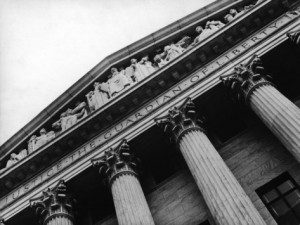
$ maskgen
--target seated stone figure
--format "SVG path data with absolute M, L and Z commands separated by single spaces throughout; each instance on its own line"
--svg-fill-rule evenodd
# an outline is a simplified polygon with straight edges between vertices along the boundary
M 166 56 L 165 60 L 168 61 L 170 61 L 174 59 L 180 55 L 183 51 L 183 49 L 179 47 L 174 44 L 170 44 L 170 45 L 165 46 L 164 51 L 166 52 Z
M 40 131 L 40 136 L 33 135 L 30 139 L 28 143 L 28 151 L 29 155 L 31 153 L 48 142 L 54 138 L 55 138 L 55 134 L 54 131 L 51 131 L 47 133 L 45 129 L 43 127 Z
M 156 63 L 159 68 L 160 68 L 167 64 L 167 60 L 166 62 L 162 57 L 161 54 L 157 54 L 154 58 L 154 62 Z
M 176 45 L 181 47 L 184 52 L 190 45 L 192 41 L 191 37 L 187 36 L 184 36 L 182 39 L 175 44 Z
M 127 78 L 124 73 L 122 73 L 118 72 L 117 68 L 111 68 L 111 75 L 108 81 L 110 96 L 112 97 L 124 90 L 124 89 L 130 85 L 130 83 L 128 79 Z
M 233 14 L 232 16 L 229 12 L 229 14 L 226 14 L 224 18 L 225 22 L 228 23 L 234 20 Z
M 89 107 L 91 111 L 97 110 L 99 108 L 109 101 L 109 88 L 107 83 L 103 83 L 95 82 L 94 85 L 94 91 L 90 91 L 86 96 Z

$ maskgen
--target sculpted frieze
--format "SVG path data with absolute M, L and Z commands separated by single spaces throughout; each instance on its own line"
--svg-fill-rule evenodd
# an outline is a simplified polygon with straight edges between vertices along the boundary
M 204 28 L 200 25 L 196 26 L 195 31 L 197 35 L 193 40 L 188 36 L 183 36 L 179 41 L 170 43 L 163 48 L 163 51 L 155 55 L 152 60 L 146 55 L 139 60 L 134 58 L 130 60 L 130 64 L 124 69 L 123 67 L 117 68 L 111 68 L 111 72 L 105 81 L 94 83 L 94 90 L 90 90 L 86 95 L 86 102 L 78 102 L 73 109 L 69 108 L 65 111 L 61 112 L 59 120 L 53 121 L 52 128 L 55 130 L 47 132 L 44 128 L 40 131 L 40 135 L 32 135 L 28 141 L 28 149 L 27 153 L 23 158 L 30 154 L 50 141 L 63 132 L 67 130 L 92 112 L 97 110 L 103 106 L 124 91 L 140 82 L 159 69 L 165 66 L 170 62 L 178 57 L 187 50 L 194 47 L 199 44 L 224 26 L 243 14 L 248 10 L 254 7 L 254 5 L 248 5 L 240 9 L 230 9 L 228 14 L 225 15 L 224 22 L 217 20 L 206 21 Z M 21 160 L 15 157 L 20 153 L 16 150 L 4 164 L 5 166 L 0 171 L 1 174 L 7 168 Z M 256 4 L 260 4 L 263 0 L 258 0 Z

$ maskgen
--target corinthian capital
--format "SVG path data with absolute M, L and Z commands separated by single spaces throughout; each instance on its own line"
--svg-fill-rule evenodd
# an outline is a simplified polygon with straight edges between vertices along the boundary
M 112 184 L 113 180 L 117 178 L 119 176 L 123 174 L 129 174 L 137 176 L 136 170 L 137 164 L 137 160 L 132 153 L 126 140 L 124 138 L 118 146 L 114 148 L 110 148 L 109 150 L 105 151 L 105 153 L 103 157 L 97 158 L 91 160 L 93 166 L 99 167 L 99 172 L 100 174 L 104 174 L 108 179 L 109 183 Z
M 156 118 L 155 121 L 159 126 L 163 128 L 165 132 L 170 133 L 177 143 L 179 140 L 183 135 L 186 131 L 197 129 L 203 131 L 204 131 L 203 126 L 203 118 L 201 119 L 197 117 L 196 109 L 194 104 L 191 98 L 187 98 L 185 102 L 181 105 L 179 107 L 175 107 L 169 110 L 168 114 L 164 117 Z
M 43 191 L 41 196 L 30 200 L 30 206 L 34 208 L 37 215 L 39 215 L 41 224 L 46 224 L 48 220 L 56 216 L 63 216 L 67 217 L 72 220 L 74 219 L 73 216 L 73 204 L 74 202 L 72 198 L 67 194 L 67 190 L 65 182 L 62 180 L 60 180 L 57 185 L 53 188 L 52 189 L 48 188 L 47 190 Z
M 300 46 L 300 30 L 296 30 L 298 31 L 292 31 L 294 32 L 287 33 L 287 35 L 291 41 L 297 45 L 299 48 Z
M 241 64 L 235 67 L 233 73 L 225 76 L 221 77 L 221 79 L 225 85 L 229 87 L 237 96 L 239 101 L 243 99 L 248 103 L 250 97 L 254 90 L 261 86 L 266 85 L 274 85 L 268 81 L 271 77 L 265 73 L 264 67 L 262 65 L 261 59 L 255 55 L 245 64 Z

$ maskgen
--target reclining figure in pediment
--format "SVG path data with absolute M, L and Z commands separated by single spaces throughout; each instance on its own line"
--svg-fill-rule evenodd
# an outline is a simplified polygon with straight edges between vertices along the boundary
M 28 149 L 25 149 L 21 150 L 18 154 L 14 153 L 11 153 L 10 158 L 6 163 L 6 167 L 0 170 L 0 174 L 2 172 L 13 165 L 18 162 L 24 158 L 28 155 L 27 150 Z

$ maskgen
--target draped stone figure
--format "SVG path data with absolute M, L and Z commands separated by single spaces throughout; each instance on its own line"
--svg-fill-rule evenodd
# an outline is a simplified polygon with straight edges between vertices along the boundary
M 29 155 L 31 153 L 48 142 L 54 138 L 55 138 L 55 134 L 54 131 L 51 131 L 47 133 L 45 129 L 43 127 L 40 131 L 40 136 L 33 135 L 30 139 L 28 143 L 28 151 Z
M 135 75 L 134 72 L 134 68 L 131 64 L 130 66 L 126 67 L 125 71 L 125 75 L 131 84 L 135 83 L 136 81 Z
M 192 41 L 191 37 L 187 36 L 184 36 L 181 40 L 176 43 L 175 45 L 179 46 L 184 51 L 188 48 Z
M 164 50 L 166 53 L 166 59 L 164 60 L 169 61 L 170 61 L 179 56 L 183 51 L 183 49 L 179 47 L 174 44 L 169 45 L 165 46 Z
M 18 154 L 14 153 L 13 152 L 10 156 L 10 159 L 7 161 L 6 166 L 6 167 L 0 170 L 0 174 L 2 172 L 7 168 L 13 165 L 24 158 L 28 155 L 27 153 L 27 149 L 25 149 L 21 150 Z
M 234 19 L 240 16 L 244 13 L 243 11 L 239 12 L 235 9 L 230 9 L 229 14 L 231 14 L 232 15 Z
M 225 22 L 228 23 L 234 20 L 233 14 L 232 16 L 230 13 L 228 15 L 227 13 L 224 17 Z
M 216 31 L 213 30 L 209 27 L 208 27 L 204 29 L 203 30 L 202 26 L 197 26 L 196 28 L 196 32 L 200 34 L 195 38 L 193 44 L 192 42 L 192 46 L 194 46 L 198 43 L 199 43 L 207 38 Z
M 7 162 L 6 164 L 6 168 L 9 168 L 10 167 L 19 161 L 16 154 L 14 153 L 13 152 L 10 156 L 10 158 Z
M 149 57 L 147 56 L 146 56 L 142 58 L 140 62 L 141 66 L 142 64 L 141 68 L 143 72 L 145 75 L 145 77 L 155 72 L 156 68 L 151 64 L 153 63 L 149 61 Z
M 131 66 L 133 67 L 134 71 L 134 76 L 136 80 L 136 82 L 139 82 L 144 79 L 147 75 L 147 73 L 145 73 L 147 70 L 144 65 L 141 64 L 141 62 L 139 62 L 135 59 L 131 59 Z
M 159 68 L 160 68 L 167 64 L 167 61 L 162 58 L 162 56 L 163 52 L 162 54 L 158 54 L 154 57 L 154 61 L 157 65 Z
M 206 27 L 215 31 L 220 29 L 226 25 L 220 21 L 217 21 L 213 20 L 211 21 L 207 21 L 206 26 L 208 26 Z
M 96 109 L 96 103 L 94 93 L 94 91 L 90 91 L 87 95 L 86 93 L 87 102 L 91 112 L 95 111 Z
M 59 120 L 52 124 L 52 128 L 53 127 L 57 129 L 61 129 L 62 132 L 66 130 L 71 127 L 79 121 L 86 117 L 88 114 L 86 107 L 86 103 L 84 102 L 79 103 L 79 102 L 75 105 L 78 105 L 72 110 L 73 109 L 68 109 L 64 112 L 61 115 Z
M 127 87 L 130 86 L 130 82 L 129 81 L 125 75 L 125 73 L 117 72 L 119 71 L 115 68 L 112 68 L 111 71 L 111 76 L 108 81 L 109 87 L 109 89 L 111 97 L 114 96 L 122 91 Z
M 25 149 L 21 150 L 17 155 L 16 153 L 16 157 L 19 161 L 26 157 L 28 154 L 27 149 Z
M 109 87 L 107 83 L 103 83 L 95 82 L 94 85 L 94 91 L 90 91 L 86 96 L 89 107 L 91 111 L 97 110 L 99 108 L 109 101 Z

